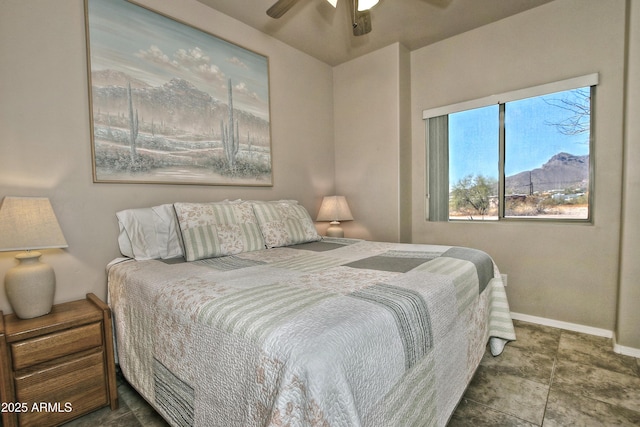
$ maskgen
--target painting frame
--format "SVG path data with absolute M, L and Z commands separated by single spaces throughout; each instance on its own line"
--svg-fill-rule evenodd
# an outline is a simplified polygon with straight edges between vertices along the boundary
M 84 0 L 93 179 L 94 183 L 181 184 L 235 186 L 273 186 L 272 153 L 269 74 L 269 58 L 211 33 L 130 0 Z

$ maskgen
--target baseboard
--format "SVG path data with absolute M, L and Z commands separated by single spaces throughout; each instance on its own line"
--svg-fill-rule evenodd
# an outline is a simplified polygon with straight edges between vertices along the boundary
M 615 335 L 613 331 L 605 330 L 607 329 L 596 328 L 578 324 L 540 317 L 523 314 L 519 313 L 511 312 L 512 319 L 519 320 L 551 327 L 592 335 L 613 339 L 613 351 L 619 354 L 640 358 L 640 349 L 622 346 L 616 343 Z
M 613 338 L 613 331 L 567 322 L 523 314 L 519 313 L 511 312 L 511 317 L 514 319 L 557 328 L 582 333 L 609 338 Z
M 637 358 L 640 358 L 640 349 L 624 346 L 617 344 L 615 335 L 614 334 L 613 340 L 614 344 L 613 349 L 616 353 Z

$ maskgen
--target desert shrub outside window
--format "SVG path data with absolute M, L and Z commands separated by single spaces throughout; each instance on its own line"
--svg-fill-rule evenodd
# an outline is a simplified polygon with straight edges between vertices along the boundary
M 427 218 L 431 221 L 492 221 L 516 219 L 591 222 L 592 180 L 592 108 L 598 74 L 585 76 L 429 110 L 423 112 L 427 130 Z

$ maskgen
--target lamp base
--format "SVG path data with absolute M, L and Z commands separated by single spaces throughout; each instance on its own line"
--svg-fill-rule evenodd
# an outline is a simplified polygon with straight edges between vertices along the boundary
M 55 293 L 55 275 L 52 267 L 39 261 L 41 252 L 29 251 L 15 255 L 20 263 L 6 272 L 5 279 L 5 289 L 9 302 L 17 317 L 24 319 L 38 317 L 49 313 L 52 307 Z
M 340 238 L 344 237 L 344 232 L 343 230 L 340 226 L 340 222 L 336 221 L 332 221 L 325 234 L 329 237 L 338 237 Z

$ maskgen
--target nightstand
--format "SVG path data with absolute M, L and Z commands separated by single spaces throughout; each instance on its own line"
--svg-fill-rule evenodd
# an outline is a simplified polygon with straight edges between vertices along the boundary
M 51 312 L 45 316 L 22 320 L 11 314 L 4 316 L 4 330 L 0 321 L 0 337 L 4 331 L 4 338 L 0 350 L 4 350 L 0 367 L 0 394 L 2 398 L 2 420 L 4 426 L 52 426 L 61 424 L 104 406 L 110 405 L 115 410 L 118 406 L 111 322 L 111 312 L 108 306 L 93 294 L 87 294 L 86 299 L 54 305 Z

